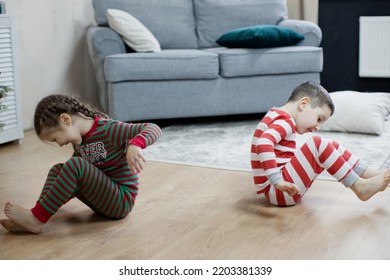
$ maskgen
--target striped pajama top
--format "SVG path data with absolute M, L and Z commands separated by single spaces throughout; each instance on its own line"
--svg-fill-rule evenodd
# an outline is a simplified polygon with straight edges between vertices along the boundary
M 262 193 L 269 189 L 270 185 L 274 185 L 282 181 L 281 167 L 285 165 L 293 157 L 296 150 L 296 133 L 295 122 L 290 114 L 282 110 L 275 108 L 271 108 L 259 123 L 255 130 L 252 141 L 251 148 L 251 164 L 254 182 L 257 193 Z
M 137 174 L 131 170 L 126 157 L 127 148 L 131 143 L 143 149 L 155 142 L 161 137 L 161 130 L 157 125 L 150 123 L 138 123 L 140 124 L 126 123 L 115 120 L 109 120 L 100 118 L 96 118 L 92 128 L 83 137 L 82 144 L 74 146 L 75 155 L 84 158 L 106 174 L 117 183 L 128 187 L 130 192 L 134 193 L 135 196 L 139 187 L 133 183 L 138 180 Z M 137 189 L 132 190 L 133 187 Z

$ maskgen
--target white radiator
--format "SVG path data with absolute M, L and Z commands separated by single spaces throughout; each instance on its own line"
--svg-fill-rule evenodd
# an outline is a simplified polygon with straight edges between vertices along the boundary
M 376 16 L 368 17 L 364 16 L 359 18 L 359 77 L 390 77 L 390 16 Z
M 15 18 L 1 13 L 0 18 L 0 85 L 11 87 L 12 91 L 8 93 L 6 97 L 2 99 L 0 103 L 6 106 L 6 110 L 2 110 L 0 113 L 0 122 L 4 125 L 0 131 L 0 144 L 11 141 L 23 139 L 23 131 L 21 109 L 22 111 L 20 97 L 18 75 L 18 67 L 16 51 L 17 44 L 16 41 Z

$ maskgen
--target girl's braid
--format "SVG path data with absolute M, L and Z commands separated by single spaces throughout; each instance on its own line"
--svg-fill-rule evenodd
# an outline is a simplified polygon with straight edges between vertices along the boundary
M 37 135 L 40 135 L 43 129 L 49 129 L 58 126 L 59 117 L 62 113 L 66 113 L 71 115 L 75 115 L 80 113 L 88 117 L 94 118 L 97 117 L 101 117 L 106 119 L 110 119 L 110 117 L 104 113 L 94 108 L 88 104 L 83 102 L 79 98 L 63 95 L 49 95 L 41 100 L 38 104 L 35 111 L 34 121 L 34 125 Z
M 69 103 L 69 108 L 71 108 L 73 114 L 76 113 L 80 113 L 88 117 L 94 118 L 99 117 L 105 118 L 106 119 L 110 119 L 107 115 L 100 111 L 94 108 L 90 105 L 86 103 L 85 103 L 78 99 L 73 97 L 69 97 L 65 99 L 67 100 L 65 101 Z

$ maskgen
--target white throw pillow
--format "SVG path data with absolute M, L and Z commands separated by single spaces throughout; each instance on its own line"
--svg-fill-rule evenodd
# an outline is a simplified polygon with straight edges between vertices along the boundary
M 373 134 L 380 135 L 383 131 L 383 127 L 386 117 L 390 111 L 390 93 L 378 92 L 373 92 L 369 93 L 352 91 L 338 91 L 338 92 L 329 93 L 335 105 L 335 113 L 321 126 L 320 131 L 352 132 L 356 133 Z
M 160 52 L 161 48 L 159 43 L 152 33 L 137 19 L 128 13 L 121 10 L 113 9 L 107 9 L 107 16 L 109 27 L 119 34 L 120 34 L 125 43 L 136 52 Z

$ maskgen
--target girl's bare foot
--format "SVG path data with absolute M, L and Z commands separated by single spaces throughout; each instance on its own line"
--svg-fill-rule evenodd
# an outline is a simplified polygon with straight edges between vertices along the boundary
M 355 193 L 362 201 L 366 201 L 378 192 L 383 191 L 386 189 L 390 182 L 390 170 L 385 170 L 377 175 L 366 179 L 364 178 L 359 178 L 351 188 Z
M 34 233 L 39 233 L 42 231 L 44 224 L 37 220 L 30 210 L 24 208 L 16 204 L 10 203 L 12 202 L 8 202 L 5 204 L 4 211 L 5 215 L 12 221 L 17 224 L 24 228 L 28 231 Z
M 2 219 L 1 218 L 0 223 L 4 228 L 10 232 L 29 232 L 29 230 L 28 230 L 12 221 L 13 220 L 7 219 Z

